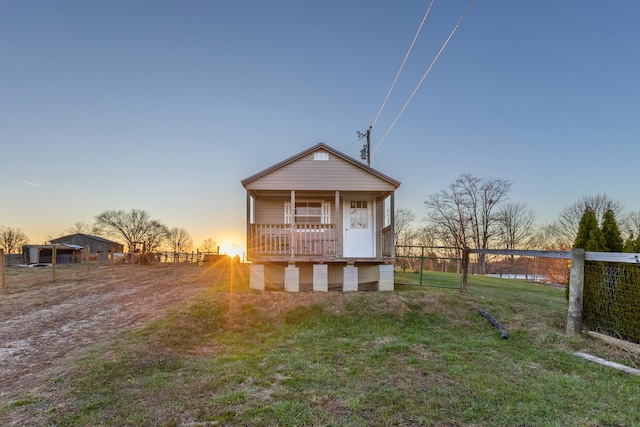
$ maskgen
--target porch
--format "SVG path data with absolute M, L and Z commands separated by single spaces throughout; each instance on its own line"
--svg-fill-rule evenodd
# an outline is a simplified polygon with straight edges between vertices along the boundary
M 304 259 L 313 261 L 332 260 L 336 261 L 343 258 L 342 253 L 342 243 L 338 235 L 335 224 L 250 224 L 247 251 L 249 259 L 254 258 L 276 260 Z M 393 236 L 391 227 L 386 227 L 381 230 L 380 238 L 381 248 L 380 258 L 386 258 L 393 257 Z M 373 261 L 369 257 L 367 261 Z
M 335 224 L 251 224 L 247 250 L 249 255 L 258 255 L 265 256 L 280 255 L 290 257 L 298 255 L 302 256 L 306 255 L 333 256 L 337 255 L 337 237 Z

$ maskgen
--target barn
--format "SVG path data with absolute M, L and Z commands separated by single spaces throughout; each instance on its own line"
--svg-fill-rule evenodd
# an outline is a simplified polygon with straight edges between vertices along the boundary
M 99 261 L 110 261 L 110 254 L 118 253 L 122 253 L 124 249 L 124 245 L 101 237 L 81 233 L 77 233 L 50 240 L 52 244 L 63 244 L 69 246 L 77 246 L 85 248 L 89 245 L 91 257 Z

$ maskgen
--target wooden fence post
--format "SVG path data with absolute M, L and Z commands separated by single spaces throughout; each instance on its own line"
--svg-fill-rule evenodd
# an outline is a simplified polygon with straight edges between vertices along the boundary
M 468 273 L 469 261 L 470 252 L 469 248 L 465 247 L 463 250 L 462 269 L 462 273 L 461 292 L 466 292 L 467 290 Z
M 91 272 L 90 271 L 90 247 L 88 244 L 86 247 L 86 261 L 87 273 Z
M 56 279 L 56 270 L 57 252 L 55 244 L 52 244 L 52 281 L 55 281 Z
M 421 246 L 420 266 L 420 270 L 419 283 L 421 286 L 423 283 L 423 277 L 424 259 L 424 246 Z
M 584 283 L 584 274 L 585 250 L 580 248 L 574 248 L 571 252 L 571 262 L 569 286 L 569 299 L 567 320 L 566 333 L 569 335 L 579 335 L 581 331 L 582 327 L 583 295 Z
M 5 278 L 5 259 L 4 250 L 0 248 L 0 290 L 4 290 L 6 289 Z

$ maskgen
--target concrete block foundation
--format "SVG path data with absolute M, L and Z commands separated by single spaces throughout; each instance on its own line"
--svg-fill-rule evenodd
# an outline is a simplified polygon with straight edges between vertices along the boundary
M 290 265 L 285 268 L 285 291 L 294 292 L 300 292 L 300 272 L 299 268 L 294 265 Z
M 354 291 L 358 291 L 358 268 L 354 266 L 347 266 L 343 268 L 343 291 L 346 292 Z
M 250 264 L 250 288 L 253 289 L 265 291 L 265 266 L 258 264 Z
M 393 265 L 379 265 L 378 291 L 394 291 L 394 270 Z
M 328 265 L 324 264 L 313 264 L 313 291 L 328 292 Z
M 368 263 L 354 264 L 334 263 L 318 263 L 278 263 L 250 264 L 250 288 L 255 290 L 286 291 L 291 292 L 314 291 L 318 292 L 339 291 L 349 292 L 358 291 L 394 291 L 394 269 L 392 264 L 380 264 Z

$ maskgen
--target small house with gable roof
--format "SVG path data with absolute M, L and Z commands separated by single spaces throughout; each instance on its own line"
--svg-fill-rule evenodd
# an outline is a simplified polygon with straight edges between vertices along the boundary
M 393 214 L 394 210 L 394 193 L 401 183 L 325 144 L 321 143 L 240 181 L 246 190 L 247 230 L 247 259 L 250 263 L 250 286 L 254 289 L 282 289 L 290 291 L 313 290 L 317 291 L 340 290 L 348 291 L 367 290 L 394 290 L 393 271 L 395 251 Z

